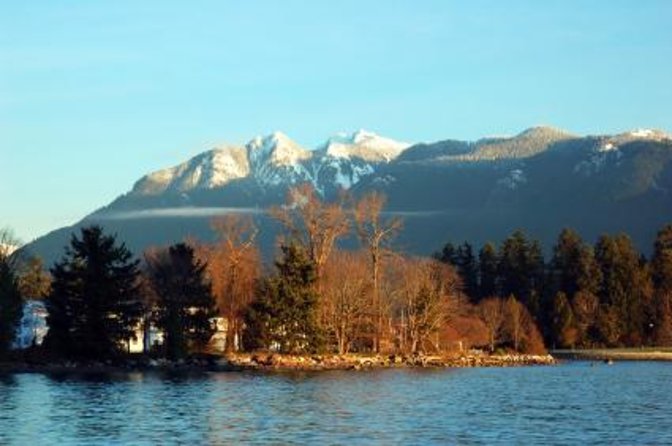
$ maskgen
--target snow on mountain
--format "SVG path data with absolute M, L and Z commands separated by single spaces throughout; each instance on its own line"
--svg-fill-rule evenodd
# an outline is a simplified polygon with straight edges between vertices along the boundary
M 364 177 L 373 174 L 376 170 L 374 166 L 376 163 L 366 161 L 357 157 L 341 157 L 324 156 L 316 171 L 317 177 L 316 188 L 322 192 L 327 184 L 338 188 L 348 189 L 359 182 Z
M 366 177 L 378 172 L 380 166 L 391 162 L 448 163 L 464 163 L 519 160 L 530 158 L 561 142 L 565 146 L 573 141 L 592 141 L 589 155 L 575 166 L 574 172 L 588 174 L 601 171 L 612 158 L 617 162 L 620 156 L 620 147 L 629 142 L 641 140 L 668 141 L 671 136 L 659 130 L 641 129 L 615 135 L 592 136 L 585 139 L 553 127 L 537 126 L 526 130 L 513 137 L 486 138 L 471 142 L 449 140 L 432 144 L 419 144 L 408 150 L 410 144 L 383 137 L 369 131 L 359 130 L 353 133 L 338 133 L 314 150 L 307 149 L 280 132 L 254 138 L 243 146 L 222 146 L 203 153 L 182 164 L 146 175 L 135 184 L 132 193 L 139 195 L 158 195 L 168 192 L 182 194 L 198 189 L 216 189 L 236 180 L 250 181 L 263 189 L 268 189 L 309 182 L 322 194 L 329 194 L 340 188 L 349 189 Z M 525 181 L 525 175 L 515 172 L 506 177 L 506 185 L 517 185 Z
M 634 138 L 639 138 L 660 140 L 661 139 L 669 139 L 669 135 L 662 131 L 654 129 L 636 129 L 629 132 L 628 131 L 628 135 Z
M 645 139 L 646 140 L 662 141 L 664 140 L 671 139 L 670 135 L 663 131 L 655 129 L 636 129 L 626 133 L 618 135 L 615 137 L 625 140 Z
M 269 162 L 275 166 L 288 166 L 311 158 L 312 153 L 292 140 L 286 135 L 281 132 L 275 132 L 265 137 L 257 136 L 247 144 L 248 152 L 251 161 L 253 165 Z
M 575 165 L 573 171 L 584 176 L 590 176 L 601 172 L 610 166 L 616 166 L 620 165 L 620 161 L 624 154 L 616 147 L 606 149 L 605 145 L 596 151 L 588 155 L 588 157 Z
M 299 182 L 312 181 L 312 176 L 303 163 L 312 158 L 313 153 L 298 144 L 281 132 L 276 132 L 265 137 L 257 136 L 246 145 L 252 175 L 259 185 L 266 186 L 271 186 L 286 182 L 290 184 L 295 184 Z
M 394 159 L 404 150 L 410 146 L 410 144 L 383 137 L 371 132 L 364 130 L 359 130 L 351 134 L 342 132 L 335 135 L 328 139 L 318 150 L 322 150 L 327 155 L 336 158 L 346 158 L 357 157 L 367 161 L 378 162 L 388 162 Z
M 600 143 L 599 147 L 597 149 L 598 152 L 603 152 L 617 150 L 623 144 L 638 140 L 661 141 L 671 139 L 670 135 L 660 130 L 650 129 L 637 129 L 631 131 L 614 135 L 604 135 L 598 136 Z
M 614 143 L 610 142 L 606 142 L 598 147 L 597 151 L 600 152 L 607 152 L 615 150 L 617 150 L 617 146 Z
M 522 169 L 512 169 L 506 176 L 502 178 L 497 181 L 497 185 L 506 188 L 510 190 L 515 190 L 521 185 L 527 183 L 527 177 Z
M 631 131 L 614 135 L 603 135 L 597 136 L 597 144 L 587 158 L 579 162 L 574 168 L 574 172 L 588 176 L 603 171 L 607 166 L 612 165 L 618 166 L 623 155 L 621 151 L 621 146 L 631 142 L 640 140 L 660 142 L 666 140 L 671 140 L 670 135 L 660 130 L 648 129 L 637 129 Z
M 306 149 L 281 132 L 275 132 L 266 136 L 257 136 L 244 146 L 223 146 L 203 153 L 182 164 L 148 174 L 135 184 L 133 193 L 141 195 L 157 195 L 167 192 L 185 193 L 195 189 L 215 189 L 237 179 L 250 178 L 262 187 L 269 187 L 310 182 L 320 191 L 333 187 L 350 188 L 363 177 L 373 173 L 375 164 L 390 161 L 400 154 L 409 144 L 382 137 L 371 132 L 360 130 L 351 134 L 341 133 L 331 138 L 322 146 L 314 151 Z
M 246 177 L 251 172 L 245 149 L 241 147 L 231 146 L 223 146 L 200 154 L 186 162 L 171 168 L 160 170 L 145 176 L 135 184 L 133 191 L 142 195 L 157 195 L 170 190 L 180 192 L 184 192 L 194 189 L 210 189 L 222 186 L 233 180 Z
M 341 132 L 331 137 L 316 149 L 316 157 L 319 161 L 315 162 L 316 188 L 321 191 L 328 187 L 349 189 L 363 178 L 374 173 L 377 165 L 391 162 L 399 156 L 411 144 L 383 137 L 365 130 L 359 130 L 353 133 Z

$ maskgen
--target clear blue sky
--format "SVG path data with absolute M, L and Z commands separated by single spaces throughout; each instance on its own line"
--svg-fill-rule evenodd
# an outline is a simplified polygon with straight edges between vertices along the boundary
M 219 141 L 245 142 L 255 135 L 280 130 L 309 147 L 338 131 L 365 128 L 400 140 L 423 141 L 515 133 L 542 122 L 580 133 L 610 133 L 638 127 L 672 128 L 672 0 L 596 1 L 320 1 L 95 1 L 3 1 L 0 7 L 0 227 L 10 226 L 25 242 L 60 226 L 71 224 L 130 189 L 134 181 L 147 172 L 175 164 Z

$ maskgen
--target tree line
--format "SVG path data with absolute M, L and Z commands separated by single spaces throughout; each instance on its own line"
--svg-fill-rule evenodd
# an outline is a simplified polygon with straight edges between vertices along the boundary
M 334 202 L 324 202 L 311 186 L 303 185 L 290 189 L 286 202 L 269 213 L 284 228 L 277 244 L 277 257 L 273 265 L 264 265 L 256 242 L 258 230 L 251 218 L 231 214 L 212 220 L 217 241 L 209 244 L 191 240 L 165 247 L 150 248 L 138 259 L 121 243 L 96 225 L 73 235 L 62 257 L 46 275 L 37 259 L 14 264 L 15 255 L 0 255 L 0 355 L 7 351 L 20 314 L 21 297 L 43 297 L 49 313 L 43 349 L 56 357 L 79 359 L 113 358 L 127 353 L 129 340 L 153 327 L 164 337 L 151 353 L 174 359 L 211 349 L 210 340 L 217 329 L 216 316 L 223 324 L 226 350 L 268 350 L 297 354 L 319 352 L 344 354 L 353 352 L 398 353 L 438 352 L 476 347 L 535 353 L 545 352 L 545 346 L 566 347 L 669 345 L 672 341 L 672 225 L 660 230 L 651 259 L 644 258 L 625 235 L 602 236 L 593 247 L 568 228 L 559 235 L 550 260 L 545 262 L 541 245 L 518 230 L 497 246 L 488 242 L 477 251 L 467 242 L 457 246 L 449 243 L 431 257 L 410 256 L 393 249 L 393 242 L 402 227 L 402 220 L 384 215 L 385 196 L 373 191 L 356 201 L 344 195 Z M 360 240 L 358 249 L 342 249 L 338 242 L 353 236 Z
M 636 249 L 627 234 L 603 235 L 592 245 L 588 244 L 572 229 L 564 229 L 559 235 L 548 261 L 544 260 L 542 248 L 537 241 L 529 240 L 522 231 L 517 231 L 505 239 L 498 248 L 492 243 L 486 243 L 475 254 L 473 246 L 466 242 L 458 246 L 448 243 L 434 257 L 454 266 L 463 280 L 465 293 L 474 305 L 503 305 L 504 299 L 512 297 L 520 301 L 538 323 L 547 344 L 557 348 L 632 347 L 672 344 L 672 225 L 667 225 L 657 233 L 652 256 L 648 259 Z

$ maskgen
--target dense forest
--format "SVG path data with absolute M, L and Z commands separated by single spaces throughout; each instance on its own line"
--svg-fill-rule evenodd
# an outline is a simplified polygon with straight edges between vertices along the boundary
M 414 257 L 394 249 L 395 236 L 403 229 L 403 222 L 384 213 L 385 197 L 373 192 L 356 201 L 344 195 L 336 202 L 324 202 L 309 185 L 292 188 L 285 204 L 269 211 L 285 231 L 277 243 L 277 257 L 272 267 L 263 264 L 256 242 L 258 231 L 251 219 L 236 214 L 217 218 L 211 222 L 218 241 L 209 245 L 192 239 L 167 247 L 150 248 L 138 259 L 121 243 L 98 226 L 88 227 L 73 235 L 60 260 L 47 273 L 39 260 L 7 251 L 0 252 L 0 357 L 9 353 L 24 299 L 44 299 L 50 328 L 41 349 L 56 357 L 86 360 L 123 356 L 129 339 L 152 328 L 162 332 L 162 341 L 146 352 L 175 360 L 196 352 L 212 351 L 211 338 L 218 328 L 225 332 L 225 350 L 269 350 L 295 354 L 316 352 L 433 353 L 476 348 L 536 353 L 552 348 L 581 348 L 672 344 L 672 224 L 660 229 L 650 260 L 639 253 L 625 234 L 604 235 L 592 246 L 571 229 L 561 231 L 547 261 L 541 245 L 518 230 L 497 245 L 489 242 L 477 249 L 467 242 L 457 245 L 447 243 L 431 257 Z M 359 248 L 343 249 L 340 242 L 350 237 L 359 240 Z
M 454 266 L 462 280 L 464 292 L 477 307 L 493 299 L 501 302 L 504 297 L 514 298 L 522 303 L 542 330 L 547 345 L 557 348 L 634 347 L 649 345 L 671 345 L 672 339 L 672 225 L 667 225 L 657 234 L 652 259 L 647 259 L 638 252 L 626 234 L 602 235 L 593 246 L 583 241 L 579 234 L 570 229 L 563 230 L 559 235 L 549 260 L 544 262 L 541 246 L 535 241 L 528 240 L 523 232 L 517 231 L 504 240 L 498 248 L 492 243 L 484 244 L 475 255 L 472 245 L 466 242 L 458 246 L 448 243 L 434 257 Z

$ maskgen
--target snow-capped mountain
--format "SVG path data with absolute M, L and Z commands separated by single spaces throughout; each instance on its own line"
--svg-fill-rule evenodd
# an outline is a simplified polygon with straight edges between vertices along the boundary
M 358 182 L 361 178 L 374 172 L 375 165 L 392 161 L 411 144 L 396 141 L 364 130 L 349 134 L 339 133 L 315 150 L 308 150 L 281 132 L 275 132 L 265 137 L 257 136 L 243 146 L 228 145 L 214 148 L 195 157 L 180 165 L 154 172 L 144 177 L 136 183 L 131 193 L 144 196 L 159 195 L 169 192 L 184 194 L 197 190 L 215 189 L 237 180 L 248 179 L 265 188 L 309 182 L 320 192 L 329 191 L 337 187 L 348 189 Z
M 672 220 L 672 137 L 659 130 L 639 129 L 622 133 L 581 136 L 550 127 L 534 127 L 510 137 L 489 137 L 471 141 L 449 140 L 411 145 L 360 130 L 351 134 L 337 134 L 311 150 L 279 132 L 238 145 L 217 146 L 181 164 L 146 175 L 130 191 L 83 219 L 75 227 L 63 228 L 32 243 L 28 248 L 43 256 L 48 264 L 56 259 L 76 227 L 98 223 L 127 242 L 129 247 L 139 253 L 148 245 L 160 245 L 181 240 L 187 235 L 206 240 L 213 237 L 210 225 L 212 216 L 232 212 L 252 214 L 260 228 L 261 250 L 271 254 L 278 228 L 267 216 L 266 208 L 283 203 L 289 186 L 309 181 L 326 200 L 334 198 L 341 189 L 348 189 L 355 198 L 373 189 L 386 195 L 388 211 L 403 216 L 405 228 L 397 243 L 409 252 L 430 253 L 448 240 L 478 243 L 500 240 L 514 229 L 522 228 L 549 248 L 562 227 L 574 227 L 589 241 L 604 233 L 627 232 L 644 252 L 649 249 L 656 230 Z

